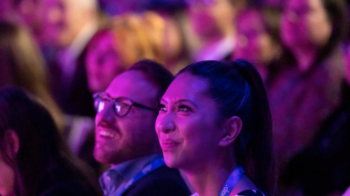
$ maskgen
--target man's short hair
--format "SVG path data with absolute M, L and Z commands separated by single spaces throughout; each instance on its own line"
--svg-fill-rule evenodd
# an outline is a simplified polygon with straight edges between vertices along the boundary
M 169 70 L 168 71 L 165 67 L 158 63 L 154 61 L 150 60 L 141 60 L 133 65 L 128 69 L 125 71 L 137 70 L 135 71 L 140 71 L 145 75 L 149 82 L 150 82 L 155 85 L 158 89 L 157 100 L 160 100 L 161 97 L 165 92 L 172 81 L 173 81 L 174 77 Z

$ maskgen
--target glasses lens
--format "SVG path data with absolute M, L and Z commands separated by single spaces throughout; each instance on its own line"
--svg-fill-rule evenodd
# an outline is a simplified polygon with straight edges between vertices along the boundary
M 128 113 L 130 109 L 132 104 L 130 100 L 126 98 L 120 98 L 116 100 L 114 106 L 115 111 L 118 116 L 124 116 Z
M 103 98 L 99 95 L 98 95 L 94 97 L 94 107 L 96 112 L 99 112 L 103 110 L 104 108 L 105 102 L 104 104 Z

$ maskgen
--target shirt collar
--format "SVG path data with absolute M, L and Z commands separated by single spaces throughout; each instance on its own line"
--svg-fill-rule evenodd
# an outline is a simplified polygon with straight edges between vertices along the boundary
M 149 155 L 138 158 L 133 159 L 119 164 L 112 167 L 111 169 L 112 169 L 118 172 L 124 179 L 129 180 L 133 177 L 144 167 L 149 163 L 158 158 L 162 157 L 162 155 L 160 154 L 151 154 L 153 155 Z
M 162 153 L 156 153 L 158 154 L 154 154 L 141 157 L 130 160 L 113 166 L 105 172 L 102 175 L 99 179 L 100 184 L 105 194 L 109 192 L 110 193 L 119 193 L 122 189 L 121 187 L 127 183 L 130 180 L 140 171 L 148 164 L 158 158 L 162 157 Z

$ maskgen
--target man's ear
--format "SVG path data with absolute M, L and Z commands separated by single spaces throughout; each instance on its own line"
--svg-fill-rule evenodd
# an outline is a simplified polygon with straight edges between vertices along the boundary
M 14 130 L 10 129 L 8 129 L 5 134 L 5 139 L 8 149 L 12 155 L 16 155 L 18 152 L 20 145 L 20 143 L 19 138 L 17 134 Z
M 232 117 L 231 117 L 224 122 L 224 133 L 219 143 L 219 146 L 224 147 L 232 144 L 237 137 L 240 133 L 242 129 L 242 121 L 239 116 L 234 116 Z

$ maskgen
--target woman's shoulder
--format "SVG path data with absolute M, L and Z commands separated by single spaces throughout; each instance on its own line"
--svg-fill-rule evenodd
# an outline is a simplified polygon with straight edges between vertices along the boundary
M 70 168 L 69 166 L 60 165 L 55 167 L 51 170 L 40 180 L 40 186 L 37 191 L 36 195 L 45 196 L 61 196 L 59 195 L 72 196 L 78 195 L 87 196 L 94 196 L 99 195 L 90 183 L 89 185 L 88 181 L 84 180 L 84 176 L 81 175 L 79 171 L 75 170 L 74 168 Z
M 246 190 L 242 191 L 235 196 L 265 196 L 265 195 L 262 191 L 258 190 L 250 189 L 251 190 Z

